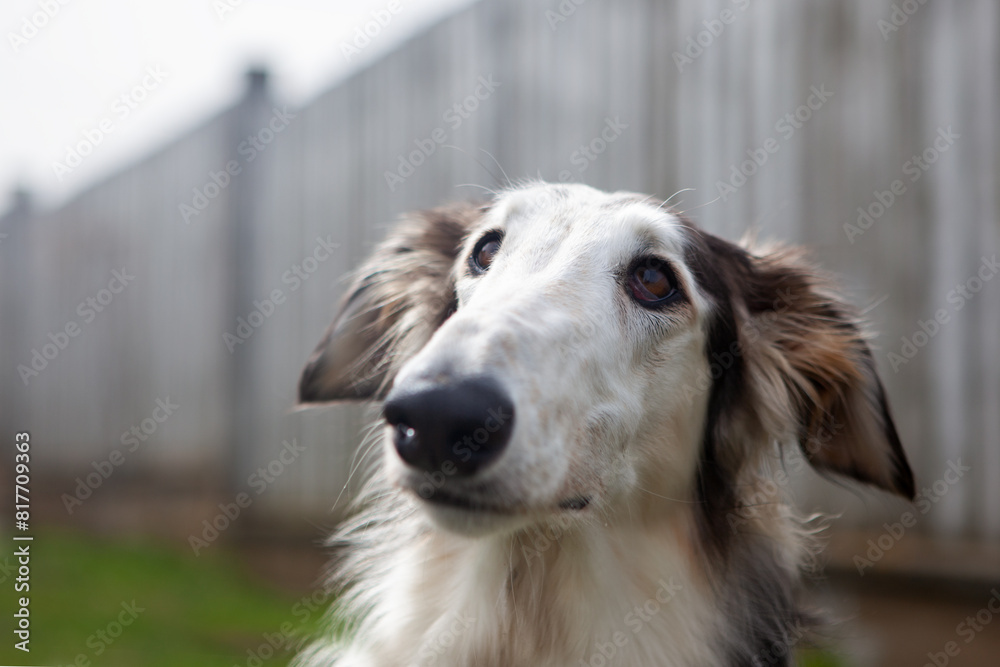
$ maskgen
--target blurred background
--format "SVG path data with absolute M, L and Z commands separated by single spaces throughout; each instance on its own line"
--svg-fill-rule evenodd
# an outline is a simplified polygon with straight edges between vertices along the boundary
M 361 405 L 295 412 L 297 374 L 331 318 L 349 273 L 403 211 L 482 196 L 508 177 L 571 181 L 668 197 L 702 227 L 733 240 L 746 232 L 808 245 L 819 263 L 836 272 L 877 333 L 871 342 L 921 494 L 912 506 L 868 490 L 831 484 L 798 465 L 788 489 L 803 510 L 835 513 L 816 597 L 841 619 L 825 651 L 808 653 L 806 665 L 1000 665 L 1000 200 L 1000 9 L 995 2 L 688 0 L 368 0 L 352 3 L 192 0 L 150 5 L 115 1 L 17 0 L 0 10 L 0 193 L 0 490 L 0 571 L 4 664 L 283 665 L 329 601 L 317 586 L 327 556 L 320 544 L 358 488 L 355 449 L 374 413 Z M 12 534 L 31 535 L 32 653 L 13 650 L 16 567 Z M 26 532 L 14 523 L 15 437 L 30 433 L 30 524 Z

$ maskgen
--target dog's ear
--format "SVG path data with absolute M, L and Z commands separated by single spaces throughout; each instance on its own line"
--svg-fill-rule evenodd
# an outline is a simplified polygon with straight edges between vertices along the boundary
M 452 270 L 466 233 L 482 214 L 482 207 L 472 204 L 459 204 L 405 216 L 360 269 L 341 304 L 337 315 L 304 368 L 299 385 L 299 402 L 306 403 L 356 399 L 376 399 L 385 396 L 397 369 L 424 345 L 455 308 L 455 297 Z
M 740 247 L 694 229 L 687 259 L 696 280 L 716 304 L 709 325 L 708 349 L 713 378 L 701 473 L 703 490 L 709 496 L 725 491 L 723 480 L 736 474 L 752 456 L 743 443 L 796 440 L 808 460 L 817 470 L 836 472 L 910 499 L 914 496 L 914 480 L 889 411 L 884 390 L 859 321 L 850 306 L 822 274 L 806 262 L 799 251 L 782 247 Z
M 746 348 L 747 386 L 753 394 L 755 407 L 767 431 L 775 435 L 789 429 L 780 423 L 792 424 L 796 438 L 808 461 L 819 470 L 836 472 L 910 499 L 914 496 L 914 479 L 890 414 L 883 386 L 877 374 L 874 359 L 852 308 L 817 270 L 804 261 L 800 252 L 790 248 L 774 247 L 749 252 L 749 267 L 741 286 L 742 322 L 739 333 L 740 344 Z

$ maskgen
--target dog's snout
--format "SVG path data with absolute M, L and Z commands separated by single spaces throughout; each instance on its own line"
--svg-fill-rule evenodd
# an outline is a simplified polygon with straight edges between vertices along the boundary
M 396 451 L 407 464 L 424 471 L 471 476 L 498 458 L 508 443 L 514 424 L 514 406 L 508 395 L 494 381 L 483 378 L 475 378 L 444 385 L 436 385 L 416 391 L 402 392 L 392 391 L 385 402 L 383 413 L 388 423 L 394 427 L 393 440 Z

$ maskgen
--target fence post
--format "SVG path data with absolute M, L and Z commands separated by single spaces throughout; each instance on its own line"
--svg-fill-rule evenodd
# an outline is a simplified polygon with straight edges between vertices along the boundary
M 28 410 L 27 389 L 20 377 L 16 367 L 26 355 L 25 333 L 33 299 L 37 296 L 34 291 L 41 284 L 32 280 L 30 228 L 33 216 L 33 202 L 29 191 L 18 187 L 13 194 L 13 206 L 0 220 L 0 379 L 0 431 L 6 439 L 17 430 L 28 428 Z

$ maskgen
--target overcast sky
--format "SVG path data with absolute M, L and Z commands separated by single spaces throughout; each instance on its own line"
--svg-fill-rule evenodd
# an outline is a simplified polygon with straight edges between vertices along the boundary
M 236 100 L 243 90 L 245 69 L 252 63 L 267 65 L 276 97 L 298 106 L 432 22 L 472 0 L 174 0 L 155 2 L 128 0 L 3 0 L 0 17 L 3 42 L 0 46 L 0 213 L 9 207 L 9 195 L 18 184 L 29 188 L 42 206 L 53 206 L 175 137 Z M 69 149 L 82 141 L 95 143 L 92 152 L 71 169 L 64 169 Z M 345 45 L 352 46 L 357 30 L 366 27 L 375 36 L 359 53 L 345 54 Z M 385 26 L 368 23 L 379 18 Z

